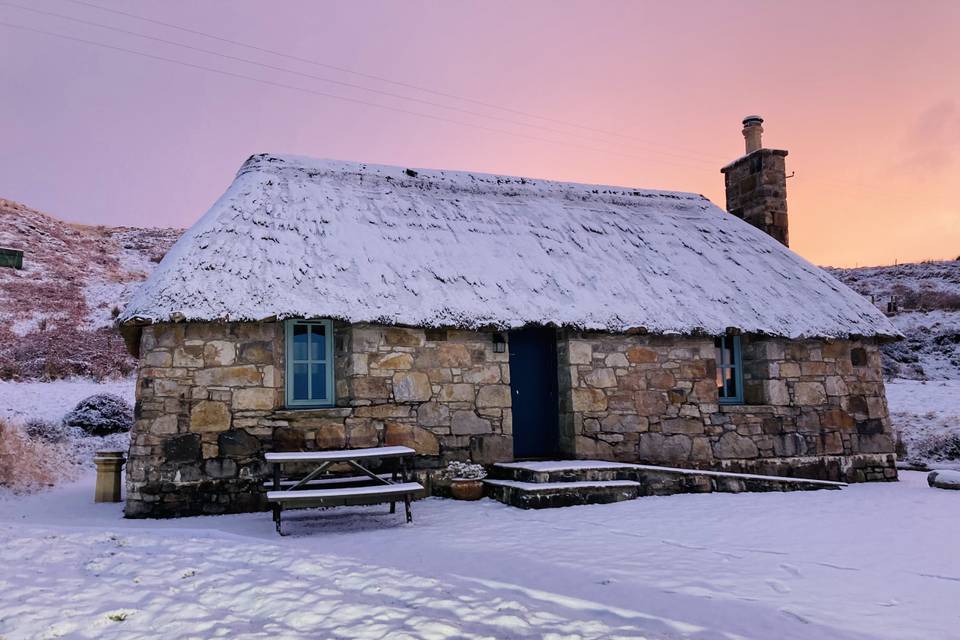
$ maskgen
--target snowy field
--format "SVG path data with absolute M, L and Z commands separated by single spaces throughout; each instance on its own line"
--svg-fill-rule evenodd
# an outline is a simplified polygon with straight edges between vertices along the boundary
M 525 512 L 487 500 L 471 504 L 431 498 L 415 504 L 413 526 L 377 507 L 291 513 L 288 538 L 277 537 L 267 513 L 143 522 L 122 520 L 121 505 L 93 505 L 93 479 L 87 470 L 80 481 L 26 497 L 0 496 L 0 638 L 396 638 L 846 638 L 960 638 L 960 558 L 952 531 L 960 520 L 960 492 L 929 489 L 922 473 L 902 472 L 900 484 L 853 485 L 843 490 L 778 494 L 720 494 L 643 498 L 632 502 Z M 931 433 L 960 431 L 960 381 L 894 381 L 886 383 L 892 419 L 909 444 Z M 133 380 L 99 383 L 78 380 L 49 383 L 0 383 L 0 418 L 58 420 L 84 396 L 109 391 L 133 400 Z
M 891 420 L 894 427 L 901 435 L 907 448 L 907 461 L 916 464 L 922 464 L 935 468 L 960 468 L 960 380 L 940 380 L 923 382 L 911 380 L 896 380 L 885 383 Z M 945 459 L 943 453 L 956 456 L 951 460 Z
M 132 406 L 134 402 L 135 378 L 99 381 L 79 379 L 60 380 L 52 382 L 15 382 L 0 380 L 0 420 L 24 422 L 30 419 L 40 419 L 48 421 L 58 421 L 81 400 L 89 396 L 100 393 L 110 393 L 125 398 Z
M 289 538 L 277 537 L 268 513 L 152 521 L 123 521 L 119 504 L 93 505 L 91 478 L 44 493 L 0 502 L 0 634 L 5 638 L 383 638 L 799 638 L 956 638 L 960 633 L 960 557 L 952 531 L 960 520 L 960 493 L 927 488 L 924 473 L 905 472 L 900 483 L 854 485 L 839 491 L 651 497 L 623 503 L 526 512 L 488 500 L 470 504 L 433 498 L 416 502 L 412 526 L 378 506 L 292 514 Z

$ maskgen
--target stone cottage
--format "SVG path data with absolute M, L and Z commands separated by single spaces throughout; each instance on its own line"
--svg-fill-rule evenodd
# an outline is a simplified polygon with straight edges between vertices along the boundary
M 761 148 L 759 117 L 743 121 L 748 153 L 724 168 L 729 214 L 700 195 L 446 171 L 422 170 L 261 154 L 247 160 L 224 195 L 176 244 L 118 319 L 130 349 L 140 359 L 136 411 L 127 475 L 127 516 L 158 516 L 245 511 L 262 507 L 263 452 L 407 444 L 419 452 L 418 469 L 431 469 L 453 459 L 488 463 L 526 458 L 587 458 L 855 481 L 896 478 L 878 343 L 899 337 L 882 313 L 838 281 L 788 249 L 784 151 Z

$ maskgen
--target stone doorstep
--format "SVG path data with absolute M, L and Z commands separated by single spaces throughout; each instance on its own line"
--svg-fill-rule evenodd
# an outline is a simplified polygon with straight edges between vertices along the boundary
M 641 483 L 632 481 L 532 483 L 509 480 L 484 480 L 485 495 L 508 505 L 525 509 L 553 508 L 578 505 L 595 504 L 604 504 L 635 499 L 641 494 Z
M 710 479 L 714 485 L 717 481 L 740 482 L 748 485 L 759 483 L 790 485 L 803 485 L 813 488 L 844 488 L 848 483 L 803 478 L 693 469 L 655 465 L 636 464 L 605 461 L 572 460 L 563 461 L 497 463 L 492 466 L 492 478 L 532 483 L 578 482 L 597 482 L 623 480 L 642 481 L 645 476 L 687 476 L 692 479 L 697 478 Z

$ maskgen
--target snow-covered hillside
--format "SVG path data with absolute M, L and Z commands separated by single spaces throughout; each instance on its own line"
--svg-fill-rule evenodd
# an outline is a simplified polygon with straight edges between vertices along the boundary
M 886 387 L 891 419 L 902 445 L 900 459 L 910 464 L 935 467 L 960 467 L 960 260 L 923 262 L 889 266 L 831 270 L 834 275 L 885 311 L 892 322 L 906 337 L 901 341 L 883 345 L 884 369 L 888 378 Z
M 905 340 L 884 346 L 885 374 L 900 378 L 941 380 L 960 379 L 960 260 L 913 263 L 889 266 L 845 269 L 831 269 L 832 273 L 847 285 L 870 299 L 881 309 L 889 312 L 890 321 L 906 336 Z
M 123 227 L 94 227 L 67 223 L 13 201 L 0 199 L 0 246 L 24 251 L 24 269 L 0 268 L 0 379 L 32 379 L 77 376 L 105 377 L 129 372 L 134 363 L 125 352 L 122 341 L 110 325 L 113 318 L 129 299 L 135 286 L 145 278 L 183 231 L 176 229 L 147 229 Z
M 960 380 L 918 381 L 914 380 L 892 379 L 887 382 L 886 388 L 891 420 L 903 445 L 903 450 L 899 457 L 904 462 L 922 467 L 939 468 L 960 468 Z

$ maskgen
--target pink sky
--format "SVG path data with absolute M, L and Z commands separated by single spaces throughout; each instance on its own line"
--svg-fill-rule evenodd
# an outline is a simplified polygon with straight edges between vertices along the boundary
M 791 247 L 815 263 L 848 266 L 959 256 L 960 241 L 960 2 L 458 2 L 263 2 L 242 1 L 89 2 L 312 60 L 548 118 L 538 119 L 302 63 L 104 11 L 73 0 L 9 0 L 37 10 L 66 15 L 296 71 L 475 112 L 469 114 L 361 91 L 282 71 L 267 69 L 48 15 L 0 6 L 0 20 L 266 80 L 500 130 L 494 131 L 353 103 L 39 34 L 0 26 L 0 195 L 70 220 L 92 224 L 189 226 L 222 194 L 245 157 L 258 152 L 289 153 L 417 167 L 460 169 L 576 181 L 700 192 L 724 206 L 721 166 L 742 153 L 741 118 L 755 112 L 765 117 L 765 146 L 787 148 Z

